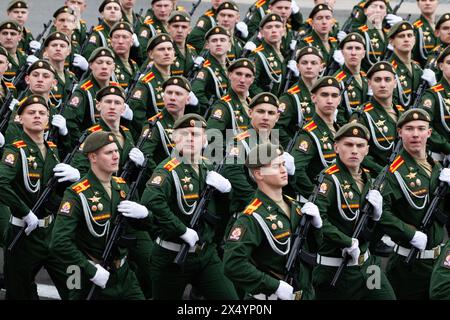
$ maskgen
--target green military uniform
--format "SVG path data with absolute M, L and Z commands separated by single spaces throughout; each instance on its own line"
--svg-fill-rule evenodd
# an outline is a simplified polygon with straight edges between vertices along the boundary
M 133 59 L 129 58 L 128 61 L 124 61 L 118 57 L 115 60 L 116 67 L 114 71 L 113 80 L 115 77 L 115 82 L 119 83 L 120 87 L 121 86 L 125 91 L 134 78 L 137 72 L 139 72 L 139 67 L 137 63 Z
M 57 85 L 53 87 L 53 89 L 50 93 L 50 99 L 51 103 L 57 107 L 59 107 L 63 104 L 67 102 L 66 100 L 70 95 L 73 88 L 73 81 L 77 81 L 74 73 L 67 69 L 64 70 L 62 79 L 61 74 L 57 73 L 54 75 L 57 81 Z
M 152 15 L 152 16 L 146 18 L 138 30 L 137 34 L 140 45 L 141 53 L 142 58 L 147 56 L 147 52 L 146 50 L 150 39 L 160 34 L 166 34 L 168 33 L 166 24 L 159 20 L 156 16 Z
M 442 249 L 441 254 L 434 267 L 430 283 L 430 298 L 433 299 L 448 300 L 450 297 L 450 240 L 448 240 L 446 244 Z
M 22 53 L 26 53 L 29 48 L 29 44 L 34 38 L 30 29 L 23 27 L 22 32 L 22 38 L 19 43 L 18 46 L 18 50 L 22 52 Z
M 384 31 L 376 29 L 368 20 L 366 23 L 353 29 L 353 31 L 362 35 L 365 41 L 365 56 L 361 64 L 361 69 L 367 72 L 372 66 L 378 62 L 383 60 L 386 50 L 387 50 L 388 40 Z
M 365 15 L 364 10 L 365 6 L 368 1 L 364 0 L 358 2 L 358 4 L 353 7 L 352 13 L 349 18 L 345 21 L 344 25 L 347 25 L 349 22 L 350 19 L 353 27 L 358 27 L 368 22 L 367 20 L 367 16 Z M 390 0 L 386 0 L 384 1 L 386 4 L 387 8 L 387 12 L 388 14 L 393 12 L 393 10 L 389 1 Z
M 88 40 L 88 42 L 82 54 L 85 57 L 90 57 L 93 52 L 96 48 L 103 47 L 110 47 L 110 37 L 109 37 L 111 26 L 110 26 L 105 22 L 103 21 L 93 29 L 93 33 L 92 34 Z
M 415 61 L 419 62 L 422 68 L 426 65 L 428 58 L 429 54 L 438 44 L 438 39 L 435 35 L 434 24 L 430 23 L 422 14 L 413 24 L 415 31 L 416 42 L 413 51 L 413 56 L 412 56 Z
M 204 46 L 205 42 L 205 35 L 209 30 L 217 25 L 216 18 L 216 10 L 212 7 L 204 13 L 198 20 L 196 25 L 190 33 L 187 38 L 187 43 L 193 47 L 194 47 L 198 54 L 200 53 Z
M 129 23 L 133 28 L 133 30 L 140 30 L 142 25 L 144 21 L 142 16 L 141 16 L 133 10 L 132 10 L 130 16 L 124 13 L 123 11 L 123 18 L 122 16 L 123 21 Z
M 87 25 L 85 20 L 80 19 L 79 22 L 79 23 L 74 30 L 75 39 L 80 45 L 84 42 L 82 41 L 88 40 L 86 37 L 88 32 L 87 29 Z
M 20 70 L 22 66 L 26 63 L 26 55 L 23 53 L 19 51 L 16 52 L 16 57 L 9 55 L 8 58 L 9 63 L 9 67 L 3 76 L 5 80 L 9 82 L 13 82 L 15 78 L 15 77 Z
M 311 46 L 317 48 L 321 52 L 325 64 L 328 65 L 332 62 L 333 56 L 334 51 L 338 48 L 338 40 L 334 37 L 329 36 L 328 43 L 330 47 L 330 51 L 326 49 L 322 41 L 315 31 L 313 29 L 310 34 L 302 39 L 298 45 L 300 49 L 307 46 Z
M 194 66 L 194 58 L 196 57 L 196 53 L 195 48 L 188 44 L 185 45 L 184 52 L 174 43 L 175 55 L 175 61 L 171 68 L 171 74 L 174 76 L 186 76 L 189 72 Z

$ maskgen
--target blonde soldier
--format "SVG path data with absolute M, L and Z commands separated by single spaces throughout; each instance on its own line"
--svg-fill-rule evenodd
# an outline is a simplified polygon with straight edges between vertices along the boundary
M 34 38 L 30 30 L 25 27 L 25 23 L 27 22 L 29 14 L 28 6 L 27 1 L 11 0 L 7 7 L 7 12 L 8 18 L 17 22 L 21 26 L 22 32 L 21 38 L 18 49 L 23 52 L 27 52 L 30 48 L 33 52 L 40 48 L 40 43 L 34 40 Z
M 18 23 L 14 21 L 5 21 L 0 24 L 0 45 L 6 49 L 8 53 L 8 57 L 9 65 L 8 69 L 3 76 L 5 80 L 9 82 L 13 82 L 17 73 L 20 69 L 23 64 L 27 62 L 27 58 L 24 52 L 18 50 L 18 46 L 21 36 L 22 29 Z
M 416 2 L 421 14 L 417 20 L 413 24 L 415 31 L 416 42 L 413 53 L 413 59 L 420 63 L 421 67 L 424 68 L 428 60 L 429 53 L 438 45 L 438 39 L 435 34 L 436 12 L 439 4 L 439 0 L 417 0 Z

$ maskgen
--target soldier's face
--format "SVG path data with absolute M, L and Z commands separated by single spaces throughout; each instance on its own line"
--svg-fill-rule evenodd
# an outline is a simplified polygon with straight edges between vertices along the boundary
M 234 28 L 236 24 L 239 20 L 239 13 L 233 10 L 232 10 L 225 9 L 220 11 L 217 17 L 217 21 L 218 25 L 230 31 Z
M 367 18 L 371 23 L 376 25 L 382 22 L 387 13 L 387 7 L 384 1 L 375 1 L 370 4 L 364 11 Z
M 329 34 L 332 29 L 334 22 L 333 16 L 331 11 L 325 10 L 321 10 L 313 17 L 312 22 L 312 28 L 320 35 L 324 35 Z
M 233 70 L 233 71 L 229 73 L 229 78 L 233 91 L 240 95 L 246 95 L 250 87 L 254 80 L 254 74 L 247 68 L 238 68 Z
M 206 142 L 206 138 L 205 129 L 198 127 L 191 127 L 187 128 L 182 128 L 175 130 L 172 136 L 173 140 L 176 145 L 176 149 L 181 155 L 187 159 L 195 158 L 201 154 L 203 146 Z
M 65 61 L 66 57 L 70 54 L 70 48 L 67 42 L 66 42 L 62 40 L 54 40 L 49 43 L 49 44 L 45 50 L 45 56 L 49 58 L 51 60 L 57 62 Z
M 125 10 L 128 10 L 133 8 L 135 3 L 135 0 L 121 0 L 120 2 L 122 6 Z
M 285 162 L 282 156 L 280 156 L 271 161 L 270 165 L 266 165 L 259 168 L 253 171 L 253 174 L 257 182 L 259 182 L 273 188 L 281 188 L 287 185 L 288 181 L 288 176 L 287 171 L 285 166 Z
M 100 81 L 105 81 L 109 80 L 115 68 L 115 64 L 113 59 L 110 57 L 99 57 L 89 64 L 92 71 L 93 77 Z
M 110 174 L 117 172 L 119 169 L 120 154 L 117 146 L 115 142 L 113 142 L 88 155 L 92 167 L 93 167 L 102 172 Z
M 189 100 L 189 92 L 179 86 L 174 85 L 170 85 L 165 88 L 163 98 L 164 103 L 166 108 L 168 112 L 172 114 L 176 114 L 180 112 L 185 110 L 184 109 Z
M 292 12 L 291 5 L 291 1 L 279 1 L 274 4 L 275 5 L 270 5 L 270 10 L 274 13 L 275 13 L 279 14 L 285 23 L 290 16 Z
M 425 15 L 431 15 L 435 13 L 439 3 L 437 0 L 418 0 L 417 3 L 418 6 L 421 12 Z
M 344 137 L 335 143 L 334 150 L 339 155 L 339 159 L 344 163 L 347 168 L 352 169 L 357 169 L 360 165 L 366 155 L 368 154 L 369 148 L 367 140 L 357 137 Z
M 228 36 L 220 34 L 216 34 L 218 35 L 211 35 L 208 40 L 207 43 L 206 47 L 210 50 L 211 54 L 215 56 L 222 56 L 226 54 L 231 48 L 231 44 L 230 39 Z
M 47 108 L 40 104 L 33 104 L 26 107 L 25 109 L 19 117 L 19 121 L 20 123 L 26 131 L 35 133 L 44 131 L 48 123 L 49 118 L 49 114 Z
M 101 14 L 105 21 L 106 21 L 110 24 L 112 24 L 119 21 L 122 17 L 122 13 L 120 5 L 116 3 L 112 2 L 105 6 L 103 11 Z
M 344 46 L 342 50 L 342 52 L 344 57 L 345 63 L 347 66 L 354 67 L 360 66 L 361 62 L 365 55 L 365 51 L 364 47 L 361 43 L 357 42 L 347 42 Z
M 165 22 L 167 21 L 172 10 L 174 5 L 172 1 L 168 0 L 164 0 L 154 3 L 152 6 L 155 16 L 161 21 Z
M 317 56 L 315 55 L 310 54 L 302 56 L 297 65 L 301 75 L 303 79 L 313 80 L 317 79 L 319 75 L 323 68 L 322 60 Z
M 446 21 L 440 25 L 439 29 L 435 31 L 437 37 L 445 44 L 450 44 L 450 21 Z
M 444 58 L 443 62 L 439 63 L 439 67 L 442 71 L 444 77 L 449 81 L 450 77 L 450 55 L 448 55 Z
M 16 49 L 21 38 L 21 34 L 18 31 L 10 29 L 4 29 L 0 31 L 0 44 L 6 49 L 12 49 L 12 50 Z
M 86 8 L 86 0 L 66 0 L 65 2 L 65 6 L 66 5 L 77 12 L 80 13 L 84 12 L 84 11 Z
M 426 149 L 426 144 L 427 140 L 431 135 L 432 130 L 431 129 L 428 122 L 420 120 L 415 120 L 417 121 L 412 121 L 405 124 L 398 130 L 399 136 L 402 140 L 404 148 L 411 154 L 414 155 L 424 154 Z
M 260 133 L 265 132 L 270 132 L 274 127 L 279 118 L 278 108 L 269 103 L 263 103 L 256 106 L 249 110 L 249 118 L 250 116 L 252 126 Z
M 413 48 L 415 43 L 415 39 L 414 32 L 413 30 L 408 30 L 399 33 L 391 39 L 390 40 L 391 43 L 396 50 L 404 53 L 411 52 Z
M 265 41 L 269 43 L 270 44 L 275 44 L 280 42 L 284 33 L 284 25 L 282 22 L 276 21 L 272 21 L 274 22 L 270 22 L 266 23 L 260 31 Z
M 30 74 L 25 77 L 25 80 L 31 91 L 35 94 L 45 94 L 49 93 L 53 86 L 56 86 L 57 82 L 53 73 L 46 69 L 34 69 Z
M 372 90 L 373 96 L 379 100 L 385 100 L 392 97 L 394 89 L 395 89 L 397 84 L 395 80 L 395 76 L 391 72 L 387 71 L 379 71 L 374 73 L 368 81 L 369 86 Z
M 312 101 L 315 105 L 316 111 L 320 115 L 327 117 L 332 116 L 340 103 L 341 99 L 340 90 L 335 87 L 322 87 L 315 92 L 311 97 Z
M 155 64 L 163 66 L 168 66 L 174 63 L 175 58 L 175 54 L 173 46 L 174 45 L 170 42 L 164 42 L 159 44 L 151 50 L 149 52 L 150 59 L 154 61 Z
M 211 0 L 211 3 L 214 8 L 217 9 L 219 6 L 224 0 Z
M 111 38 L 111 48 L 112 46 L 114 52 L 118 55 L 123 55 L 129 52 L 133 43 L 132 37 L 131 33 L 125 30 L 118 30 L 113 33 L 113 34 Z
M 0 55 L 0 78 L 1 78 L 8 68 L 9 64 L 7 57 L 3 55 Z
M 99 111 L 102 118 L 108 123 L 113 123 L 120 120 L 121 115 L 125 109 L 124 99 L 116 95 L 105 95 L 101 100 L 96 106 Z
M 67 13 L 60 13 L 54 21 L 54 24 L 57 30 L 58 31 L 64 33 L 69 36 L 73 33 L 72 32 L 75 28 L 75 16 L 71 14 Z
M 174 42 L 179 43 L 183 43 L 186 39 L 191 30 L 192 30 L 189 22 L 172 22 L 174 23 L 170 23 L 168 27 L 168 31 Z
M 8 17 L 12 20 L 16 21 L 22 26 L 25 24 L 28 19 L 28 9 L 18 8 L 17 8 L 8 12 Z

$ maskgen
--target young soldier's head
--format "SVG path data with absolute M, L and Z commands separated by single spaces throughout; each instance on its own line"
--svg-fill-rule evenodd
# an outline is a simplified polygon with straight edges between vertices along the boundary
M 99 8 L 99 12 L 100 12 L 103 19 L 107 24 L 111 26 L 122 19 L 122 8 L 119 0 L 104 0 L 100 6 Z
M 52 63 L 55 62 L 57 63 L 64 62 L 69 55 L 71 50 L 71 44 L 69 39 L 65 33 L 59 32 L 54 32 L 47 37 L 44 43 L 44 56 L 49 59 Z
M 94 50 L 89 58 L 88 63 L 89 61 L 89 67 L 92 71 L 92 75 L 97 81 L 102 82 L 108 82 L 112 75 L 115 69 L 115 61 L 114 63 L 115 56 L 111 49 L 105 47 L 101 47 Z
M 444 45 L 446 46 L 450 44 L 450 13 L 444 13 L 439 19 L 436 24 L 435 30 L 435 34 Z
M 284 151 L 281 146 L 275 145 L 268 142 L 266 143 L 260 144 L 252 148 L 247 157 L 245 164 L 247 168 L 249 168 L 254 179 L 258 186 L 262 191 L 267 190 L 280 189 L 287 185 L 288 181 L 288 175 L 284 160 L 282 155 Z
M 152 0 L 151 5 L 154 14 L 157 19 L 163 22 L 167 22 L 171 12 L 173 11 L 174 7 L 174 3 L 170 0 Z
M 264 40 L 269 44 L 273 46 L 280 44 L 284 33 L 285 32 L 284 25 L 282 18 L 278 14 L 270 13 L 265 16 L 261 21 L 259 25 L 260 32 Z
M 437 59 L 437 62 L 440 69 L 441 70 L 444 77 L 447 81 L 448 82 L 450 82 L 450 46 L 448 46 L 439 56 Z
M 43 133 L 47 126 L 49 119 L 49 107 L 47 103 L 44 98 L 40 95 L 32 94 L 18 104 L 17 113 L 19 121 L 23 128 L 26 133 L 32 133 L 34 134 Z
M 75 11 L 75 13 L 77 16 L 78 17 L 84 12 L 87 6 L 87 0 L 65 0 L 65 5 L 69 7 Z
M 153 61 L 156 66 L 160 66 L 165 67 L 169 66 L 173 64 L 175 59 L 175 53 L 174 46 L 173 42 L 171 38 L 168 34 L 160 34 L 150 39 L 147 49 L 148 56 L 151 61 Z
M 217 8 L 216 13 L 217 24 L 227 30 L 231 33 L 234 30 L 235 26 L 239 21 L 240 17 L 239 13 L 239 9 L 236 4 L 232 1 L 225 1 Z
M 118 86 L 109 85 L 103 88 L 97 92 L 96 97 L 97 102 L 96 107 L 99 112 L 102 119 L 109 125 L 114 124 L 119 124 L 121 116 L 125 109 L 125 94 L 122 88 Z
M 253 97 L 251 102 L 248 107 L 249 107 L 249 116 L 251 120 L 251 124 L 253 128 L 257 131 L 259 135 L 264 135 L 268 138 L 271 131 L 274 127 L 279 118 L 280 114 L 278 109 L 279 103 L 278 98 L 274 95 L 270 93 L 264 92 Z
M 28 4 L 24 1 L 12 0 L 14 1 L 10 1 L 9 5 L 7 7 L 7 12 L 8 18 L 18 22 L 20 26 L 22 26 L 23 27 L 28 19 L 29 12 L 28 8 Z
M 111 29 L 110 34 L 111 46 L 116 56 L 128 59 L 133 42 L 132 36 L 133 34 L 133 28 L 129 23 L 125 22 L 117 22 Z
M 421 14 L 425 16 L 426 17 L 430 17 L 434 15 L 436 11 L 439 4 L 439 1 L 437 0 L 417 0 L 417 5 L 420 10 Z
M 82 146 L 83 153 L 88 157 L 92 171 L 98 175 L 98 173 L 110 175 L 118 171 L 119 167 L 120 155 L 117 144 L 115 142 L 113 133 L 104 131 L 98 131 L 90 134 L 86 139 Z
M 192 29 L 190 24 L 191 20 L 190 16 L 186 12 L 180 11 L 173 11 L 170 16 L 168 20 L 168 31 L 171 37 L 176 44 L 180 46 L 184 45 L 188 35 Z
M 368 129 L 362 125 L 356 122 L 352 122 L 344 125 L 339 129 L 335 136 L 335 141 L 334 148 L 336 153 L 343 164 L 352 171 L 354 170 L 358 170 L 365 156 L 368 154 L 369 148 L 370 135 Z
M 186 105 L 189 103 L 189 94 L 191 91 L 191 87 L 187 79 L 183 77 L 179 76 L 175 76 L 168 79 L 162 84 L 163 92 L 163 99 L 165 108 L 171 115 L 175 115 L 177 117 L 183 115 L 185 110 Z
M 342 40 L 339 46 L 341 50 L 344 57 L 345 64 L 349 69 L 356 68 L 360 68 L 361 62 L 365 56 L 365 41 L 363 37 L 357 33 L 350 33 Z
M 135 4 L 136 0 L 120 0 L 121 5 L 124 10 L 127 11 L 132 10 Z
M 49 94 L 53 87 L 57 85 L 56 72 L 54 68 L 48 61 L 44 60 L 38 60 L 29 66 L 27 70 L 27 74 L 25 77 L 25 82 L 29 87 L 32 93 L 41 95 L 45 96 Z
M 305 47 L 298 51 L 297 58 L 297 66 L 302 78 L 307 81 L 311 82 L 315 82 L 318 78 L 324 67 L 323 58 L 320 52 L 317 48 L 313 47 Z
M 0 24 L 0 45 L 4 47 L 9 53 L 15 53 L 22 36 L 22 28 L 17 22 L 10 20 L 4 22 Z
M 405 54 L 411 53 L 415 43 L 415 39 L 414 28 L 409 22 L 405 21 L 401 21 L 393 26 L 389 31 L 387 35 L 390 44 L 394 47 L 394 51 L 398 53 Z
M 328 119 L 333 118 L 338 106 L 341 101 L 341 95 L 339 82 L 333 77 L 323 77 L 317 80 L 311 89 L 311 99 L 315 106 L 316 113 L 323 119 Z
M 217 26 L 210 29 L 205 35 L 205 41 L 206 39 L 205 48 L 209 50 L 214 57 L 219 58 L 225 56 L 231 48 L 231 37 L 229 31 L 219 26 Z
M 367 73 L 369 88 L 373 91 L 373 96 L 377 101 L 382 102 L 392 99 L 393 93 L 397 85 L 395 75 L 395 71 L 392 66 L 392 65 L 384 61 L 377 63 L 371 67 Z
M 383 20 L 387 14 L 387 4 L 385 0 L 370 0 L 365 2 L 364 7 L 364 13 L 370 23 L 376 26 L 378 26 L 382 24 Z
M 250 60 L 245 58 L 241 58 L 234 61 L 228 68 L 228 77 L 232 90 L 237 94 L 242 97 L 247 97 L 249 89 L 253 82 L 255 77 L 255 68 L 254 63 Z
M 286 23 L 292 12 L 291 5 L 292 5 L 292 1 L 297 1 L 295 0 L 271 0 L 269 5 L 269 9 L 270 11 L 279 15 L 285 23 Z
M 4 74 L 8 68 L 9 66 L 8 57 L 8 53 L 5 48 L 4 48 L 0 46 L 0 79 L 2 79 Z
M 219 6 L 224 0 L 211 0 L 212 7 L 215 9 L 217 9 Z
M 324 36 L 329 35 L 334 25 L 335 21 L 333 17 L 333 13 L 331 8 L 327 5 L 321 4 L 314 7 L 309 16 L 311 20 L 311 25 L 313 30 L 320 36 Z
M 197 164 L 201 157 L 203 147 L 207 141 L 205 130 L 207 126 L 204 118 L 196 114 L 189 113 L 183 116 L 175 121 L 173 128 L 174 129 L 172 137 L 176 146 L 175 149 L 186 161 L 190 161 Z
M 430 118 L 426 110 L 414 108 L 407 111 L 401 115 L 397 123 L 397 128 L 399 136 L 402 140 L 403 146 L 408 153 L 414 157 L 424 159 L 426 156 L 426 147 L 427 141 L 431 134 L 432 130 L 429 125 L 430 121 Z
M 72 35 L 73 31 L 75 28 L 76 17 L 75 16 L 74 10 L 67 6 L 64 6 L 55 11 L 53 15 L 54 19 L 54 27 L 55 25 L 57 31 L 64 33 L 70 37 Z

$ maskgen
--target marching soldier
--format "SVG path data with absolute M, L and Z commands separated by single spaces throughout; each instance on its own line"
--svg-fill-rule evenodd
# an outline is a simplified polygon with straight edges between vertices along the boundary
M 415 30 L 415 34 L 416 42 L 414 47 L 413 56 L 414 60 L 420 63 L 421 67 L 424 68 L 428 60 L 429 53 L 438 45 L 438 41 L 435 32 L 434 27 L 436 20 L 436 12 L 439 2 L 438 0 L 418 0 L 417 5 L 420 10 L 420 16 L 413 24 Z
M 444 13 L 439 19 L 436 24 L 435 29 L 435 34 L 437 38 L 437 45 L 434 49 L 429 52 L 427 65 L 428 64 L 432 66 L 439 56 L 446 48 L 450 43 L 450 13 Z M 440 81 L 442 77 L 441 71 L 437 68 L 433 68 L 436 74 L 436 79 Z
M 62 299 L 67 299 L 66 271 L 57 258 L 51 255 L 49 248 L 54 217 L 54 213 L 62 196 L 56 192 L 35 212 L 31 211 L 48 181 L 54 175 L 59 178 L 57 182 L 76 181 L 80 178 L 79 172 L 68 164 L 60 163 L 57 149 L 55 144 L 44 140 L 44 131 L 49 121 L 49 107 L 45 99 L 38 95 L 31 95 L 19 104 L 17 111 L 23 131 L 12 143 L 5 148 L 0 165 L 0 188 L 2 195 L 0 201 L 5 205 L 9 206 L 12 214 L 5 244 L 10 244 L 23 228 L 25 235 L 11 250 L 5 250 L 5 261 L 6 299 L 37 299 L 37 292 L 34 283 L 36 275 L 42 266 L 48 271 Z M 64 186 L 60 184 L 58 191 L 64 190 Z
M 449 239 L 444 247 L 442 247 L 441 254 L 434 267 L 430 283 L 430 299 L 439 300 L 448 300 L 450 296 L 450 247 L 450 241 Z
M 352 20 L 352 25 L 356 28 L 366 24 L 368 20 L 372 22 L 369 17 L 368 13 L 365 9 L 369 7 L 368 2 L 383 1 L 384 4 L 378 4 L 378 8 L 381 10 L 383 17 L 381 20 L 383 21 L 385 14 L 391 14 L 393 10 L 390 3 L 390 0 L 360 0 L 358 4 L 353 7 L 352 12 L 349 18 L 345 21 L 344 25 L 346 25 L 350 22 L 347 20 Z M 368 11 L 372 13 L 374 11 L 370 10 Z M 376 7 L 372 7 L 372 9 L 376 9 Z
M 216 248 L 212 241 L 214 234 L 213 226 L 217 223 L 220 218 L 216 216 L 215 197 L 209 203 L 207 214 L 202 216 L 199 223 L 199 229 L 195 230 L 188 227 L 191 216 L 197 205 L 200 194 L 207 184 L 222 193 L 230 192 L 231 186 L 229 181 L 215 171 L 211 167 L 202 156 L 203 146 L 206 142 L 206 122 L 202 117 L 195 114 L 187 114 L 175 121 L 173 137 L 176 153 L 160 163 L 147 183 L 141 202 L 152 210 L 154 235 L 156 239 L 156 244 L 153 249 L 150 272 L 153 280 L 153 291 L 155 300 L 166 299 L 180 299 L 187 283 L 194 285 L 206 299 L 238 299 L 232 283 L 224 275 L 222 263 L 217 254 Z M 183 243 L 187 243 L 190 248 L 182 270 L 173 262 Z
M 436 260 L 440 253 L 444 235 L 444 230 L 443 226 L 447 213 L 441 210 L 442 214 L 437 214 L 430 227 L 425 233 L 418 230 L 422 220 L 427 210 L 433 193 L 440 181 L 450 183 L 450 169 L 442 167 L 438 162 L 434 162 L 426 153 L 426 143 L 431 134 L 430 119 L 426 111 L 419 109 L 410 109 L 403 114 L 397 123 L 398 132 L 403 144 L 403 149 L 390 166 L 387 175 L 386 184 L 382 193 L 383 197 L 383 214 L 379 223 L 382 230 L 395 242 L 394 253 L 389 259 L 386 271 L 389 280 L 399 300 L 412 299 L 428 300 L 431 274 Z M 420 251 L 410 267 L 405 265 L 404 261 L 413 246 Z M 440 211 L 446 203 L 439 203 Z
M 89 159 L 90 168 L 87 174 L 79 181 L 67 189 L 58 211 L 53 233 L 51 249 L 64 265 L 77 266 L 81 269 L 81 287 L 69 290 L 69 299 L 74 300 L 86 299 L 90 289 L 93 284 L 99 287 L 94 298 L 101 300 L 120 299 L 143 300 L 144 296 L 134 273 L 129 266 L 127 256 L 127 250 L 121 246 L 115 253 L 111 265 L 106 267 L 101 266 L 104 251 L 109 235 L 108 230 L 114 229 L 114 222 L 120 213 L 129 220 L 144 219 L 148 216 L 148 210 L 143 206 L 135 202 L 126 200 L 129 190 L 125 180 L 112 175 L 119 169 L 119 152 L 113 133 L 101 131 L 92 133 L 84 142 L 83 151 Z
M 81 16 L 86 9 L 87 5 L 87 0 L 65 0 L 65 6 L 67 6 L 73 10 L 74 12 L 75 18 L 74 33 L 79 44 L 82 45 L 82 42 L 87 41 L 86 37 L 87 31 L 86 21 L 81 18 Z
M 29 14 L 27 2 L 18 0 L 11 0 L 7 7 L 7 12 L 8 18 L 17 22 L 20 26 L 22 31 L 21 34 L 21 39 L 17 48 L 24 53 L 31 49 L 35 51 L 40 48 L 40 43 L 34 40 L 33 36 L 30 30 L 25 27 L 25 23 L 27 22 Z
M 359 123 L 350 123 L 341 127 L 336 134 L 334 147 L 337 154 L 336 163 L 327 168 L 323 173 L 324 179 L 320 185 L 316 202 L 323 220 L 322 232 L 324 241 L 322 241 L 317 254 L 317 261 L 318 265 L 313 272 L 313 281 L 317 299 L 321 299 L 390 300 L 395 300 L 395 294 L 384 273 L 380 271 L 378 280 L 379 287 L 371 289 L 367 284 L 372 273 L 368 268 L 378 264 L 368 250 L 369 240 L 352 238 L 355 227 L 362 218 L 361 209 L 367 200 L 373 207 L 373 212 L 366 228 L 373 227 L 374 223 L 380 220 L 383 207 L 383 198 L 378 190 L 372 190 L 371 176 L 360 166 L 368 151 L 369 131 Z M 348 254 L 351 258 L 333 289 L 330 284 L 343 259 Z
M 2 106 L 5 101 L 5 99 L 11 89 L 13 92 L 14 96 L 16 96 L 16 89 L 14 85 L 10 82 L 8 82 L 4 79 L 4 75 L 8 69 L 9 64 L 8 59 L 8 53 L 6 49 L 0 46 L 0 103 Z
M 186 43 L 187 36 L 192 30 L 190 25 L 191 19 L 187 13 L 182 11 L 173 11 L 168 20 L 168 31 L 174 43 L 175 55 L 175 61 L 171 67 L 171 74 L 175 76 L 186 76 L 193 67 L 196 54 L 195 48 Z
M 294 135 L 296 131 L 303 127 L 304 123 L 311 121 L 315 111 L 314 105 L 311 100 L 311 94 L 310 90 L 319 77 L 323 70 L 323 59 L 319 50 L 314 47 L 305 47 L 300 49 L 297 55 L 297 66 L 300 76 L 297 84 L 291 87 L 281 95 L 279 109 L 281 113 L 279 119 L 276 124 L 276 128 L 279 129 L 280 143 L 286 148 L 290 140 Z
M 239 30 L 240 33 L 244 35 L 248 35 L 248 32 L 246 28 L 246 25 L 239 21 L 239 9 L 234 1 L 224 1 L 219 6 L 216 11 L 216 15 L 217 25 L 223 28 L 228 31 L 230 35 L 231 45 L 231 50 L 227 53 L 227 58 L 231 61 L 238 59 L 241 55 L 243 48 L 242 40 L 235 36 L 235 30 Z
M 314 243 L 320 238 L 316 234 L 323 224 L 317 207 L 311 203 L 307 203 L 301 210 L 299 202 L 283 194 L 283 187 L 288 184 L 288 174 L 283 155 L 283 148 L 269 143 L 263 143 L 253 148 L 248 155 L 245 164 L 250 171 L 258 187 L 256 193 L 252 195 L 252 200 L 238 217 L 227 237 L 225 248 L 224 261 L 225 273 L 232 280 L 236 287 L 243 289 L 246 293 L 255 299 L 262 300 L 294 300 L 294 289 L 292 285 L 284 281 L 286 263 L 292 241 L 291 237 L 304 214 L 312 217 L 312 227 L 307 235 L 309 243 Z M 298 274 L 294 282 L 298 282 L 298 288 L 301 298 L 305 300 L 314 298 L 314 290 L 310 281 L 311 277 L 310 271 L 301 262 L 296 267 Z
M 312 192 L 314 187 L 313 180 L 324 168 L 326 168 L 335 160 L 336 154 L 333 148 L 334 137 L 339 127 L 335 121 L 335 113 L 341 100 L 340 85 L 338 81 L 333 77 L 323 77 L 316 82 L 311 90 L 312 97 L 311 98 L 315 106 L 315 113 L 311 121 L 304 125 L 297 139 L 294 143 L 294 147 L 292 154 L 295 160 L 295 175 L 296 191 L 305 198 L 309 196 Z
M 123 16 L 123 20 L 131 25 L 133 30 L 140 30 L 141 24 L 142 26 L 143 21 L 142 17 L 137 13 L 134 10 L 134 8 L 136 0 L 120 0 L 120 1 L 122 8 Z
M 8 52 L 8 57 L 9 65 L 8 69 L 3 76 L 5 80 L 9 82 L 13 82 L 16 76 L 22 65 L 26 63 L 27 58 L 24 52 L 18 50 L 18 46 L 21 36 L 22 29 L 18 23 L 14 21 L 5 21 L 0 24 L 0 45 L 5 48 Z

